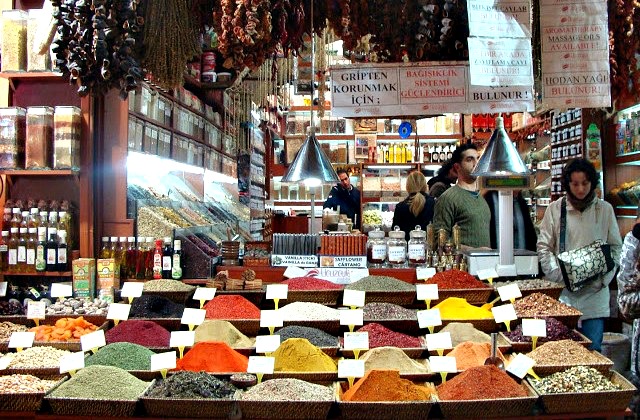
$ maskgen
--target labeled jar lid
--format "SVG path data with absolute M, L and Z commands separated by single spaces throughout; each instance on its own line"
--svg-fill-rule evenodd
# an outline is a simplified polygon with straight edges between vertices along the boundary
M 376 239 L 383 239 L 385 236 L 385 232 L 381 230 L 378 228 L 376 228 L 368 233 L 369 238 Z
M 411 231 L 410 232 L 410 238 L 420 238 L 425 239 L 426 237 L 426 231 L 423 231 L 419 225 L 416 225 L 415 229 Z
M 389 238 L 396 239 L 404 239 L 405 237 L 405 232 L 400 230 L 401 229 L 397 226 L 395 226 L 393 231 L 390 231 L 389 234 Z

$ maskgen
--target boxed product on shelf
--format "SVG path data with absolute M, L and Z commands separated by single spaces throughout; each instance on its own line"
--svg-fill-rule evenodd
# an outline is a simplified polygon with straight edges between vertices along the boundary
M 97 288 L 100 290 L 106 290 L 111 288 L 116 289 L 120 289 L 120 269 L 114 258 L 109 258 L 105 259 L 99 259 L 96 261 L 97 279 Z
M 96 277 L 96 260 L 92 258 L 81 258 L 72 261 L 72 271 L 73 277 L 72 276 L 73 297 L 95 297 Z

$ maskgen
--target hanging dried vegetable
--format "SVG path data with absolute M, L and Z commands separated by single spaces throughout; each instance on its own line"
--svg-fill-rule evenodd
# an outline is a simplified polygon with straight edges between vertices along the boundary
M 292 53 L 297 54 L 300 50 L 303 44 L 302 37 L 305 27 L 305 16 L 303 0 L 276 0 L 272 2 L 271 13 L 272 20 L 271 39 L 266 51 L 267 54 L 274 52 L 281 46 L 285 57 Z
M 638 59 L 640 52 L 640 36 L 637 31 L 640 27 L 640 3 L 636 0 L 614 0 L 608 2 L 610 67 L 611 71 L 611 94 L 623 108 L 628 103 L 640 103 L 640 75 Z

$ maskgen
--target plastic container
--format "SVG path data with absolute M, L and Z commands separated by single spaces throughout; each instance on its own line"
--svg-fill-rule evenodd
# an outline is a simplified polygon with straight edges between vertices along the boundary
M 426 263 L 426 231 L 422 230 L 418 224 L 410 233 L 410 239 L 408 242 L 408 256 L 409 264 L 413 266 L 421 265 Z
M 24 152 L 26 133 L 26 109 L 17 107 L 11 107 L 9 108 L 0 108 L 0 169 L 20 169 L 24 164 Z
M 54 134 L 54 108 L 45 106 L 41 107 L 27 107 L 26 120 L 25 163 L 25 169 L 50 169 L 52 165 L 52 153 Z
M 72 106 L 56 106 L 54 114 L 54 142 L 53 151 L 54 155 L 53 164 L 54 169 L 69 169 L 78 170 L 80 167 L 80 154 L 82 115 L 80 108 Z
M 389 238 L 387 242 L 387 260 L 389 265 L 394 268 L 401 267 L 405 267 L 407 262 L 407 242 L 405 239 L 405 232 L 400 230 L 398 226 L 395 226 L 393 231 L 389 231 Z
M 1 71 L 26 71 L 27 67 L 27 23 L 28 15 L 25 11 L 19 10 L 6 10 L 2 12 L 2 50 Z

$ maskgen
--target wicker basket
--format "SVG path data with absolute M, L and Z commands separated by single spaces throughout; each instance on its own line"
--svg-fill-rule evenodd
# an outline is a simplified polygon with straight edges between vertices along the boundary
M 132 317 L 128 320 L 151 321 L 161 326 L 170 331 L 176 331 L 180 330 L 182 326 L 180 318 L 136 318 Z
M 419 329 L 419 325 L 417 319 L 411 320 L 385 319 L 378 319 L 364 318 L 363 320 L 365 325 L 371 323 L 377 323 L 381 325 L 394 331 L 399 332 L 410 334 L 415 334 Z M 346 332 L 349 329 L 345 329 Z
M 158 371 L 142 370 L 129 370 L 128 373 L 132 375 L 141 380 L 148 382 L 152 381 L 160 376 L 162 374 Z
M 477 329 L 486 333 L 497 332 L 499 328 L 499 326 L 492 317 L 491 319 L 473 319 L 469 320 L 465 319 L 442 319 L 442 325 L 439 329 L 443 328 L 448 324 L 452 322 L 470 323 Z
M 599 362 L 595 363 L 572 363 L 568 362 L 565 364 L 558 365 L 536 364 L 533 369 L 537 375 L 547 375 L 565 370 L 571 367 L 580 365 L 583 366 L 591 367 L 606 375 L 610 372 L 614 364 L 613 361 L 604 356 L 596 351 L 591 351 L 592 355 L 599 359 Z
M 0 393 L 0 411 L 34 412 L 40 410 L 43 401 L 46 394 L 46 392 L 34 392 L 30 393 Z M 64 378 L 60 379 L 59 373 L 56 379 L 59 379 L 58 383 L 53 386 L 52 389 L 56 387 L 66 379 Z M 43 379 L 50 379 L 48 378 L 40 378 Z
M 111 400 L 91 399 L 48 396 L 44 399 L 50 406 L 53 414 L 61 416 L 90 416 L 100 418 L 106 415 L 117 417 L 128 417 L 134 414 L 139 400 Z
M 227 319 L 232 325 L 242 333 L 250 337 L 254 337 L 257 336 L 260 329 L 260 323 L 259 319 Z
M 435 403 L 428 401 L 393 401 L 389 402 L 385 401 L 378 402 L 340 401 L 338 403 L 340 418 L 345 419 L 366 419 L 383 418 L 399 420 L 404 419 L 409 420 L 422 419 L 426 419 Z
M 339 320 L 299 320 L 295 321 L 283 321 L 283 327 L 296 325 L 297 326 L 302 326 L 316 328 L 324 331 L 330 334 L 335 335 L 339 333 L 340 329 L 340 325 Z
M 427 347 L 418 347 L 414 348 L 399 348 L 410 358 L 415 359 L 422 358 L 423 354 L 427 351 Z M 354 354 L 353 350 L 346 350 L 341 347 L 340 353 L 341 351 L 342 356 L 346 358 L 354 358 Z M 361 356 L 366 350 L 364 350 L 360 352 Z
M 365 304 L 375 302 L 391 303 L 399 305 L 409 305 L 413 303 L 415 299 L 416 294 L 415 290 L 413 291 L 367 291 L 365 297 Z
M 532 342 L 516 342 L 512 341 L 501 332 L 499 339 L 500 339 L 506 342 L 510 345 L 513 352 L 523 352 L 527 353 L 532 351 Z M 575 342 L 588 348 L 592 342 L 585 336 L 576 330 L 572 330 L 582 338 L 578 341 Z M 537 345 L 539 346 L 545 343 L 538 341 Z
M 338 305 L 339 299 L 342 294 L 342 289 L 337 289 L 335 290 L 292 290 L 288 292 L 287 298 L 287 302 L 312 302 L 332 306 Z
M 242 413 L 242 418 L 277 419 L 326 419 L 334 402 L 332 401 L 244 401 L 237 402 Z
M 583 315 L 580 314 L 570 315 L 552 314 L 536 317 L 537 318 L 548 318 L 552 317 L 561 322 L 567 327 L 571 329 L 577 328 L 579 318 Z M 511 321 L 511 327 L 513 328 L 521 323 L 522 317 L 518 316 L 516 320 Z M 530 316 L 526 318 L 531 318 Z
M 528 396 L 511 398 L 495 399 L 463 400 L 457 400 L 439 401 L 438 403 L 444 417 L 447 418 L 484 418 L 507 417 L 514 417 L 527 416 L 531 415 L 533 409 L 538 399 L 537 393 L 526 383 L 522 384 L 527 389 Z
M 195 286 L 193 289 L 188 291 L 150 291 L 144 290 L 142 295 L 150 295 L 163 297 L 168 299 L 176 303 L 182 304 L 186 304 L 188 300 L 192 297 L 195 291 Z
M 528 289 L 520 289 L 523 298 L 534 293 L 542 293 L 547 295 L 557 300 L 559 299 L 561 293 L 564 288 L 563 284 L 553 287 L 542 288 Z
M 438 289 L 438 299 L 431 301 L 431 306 L 435 305 L 448 298 L 453 297 L 465 298 L 469 304 L 475 305 L 487 303 L 493 290 L 491 287 L 485 287 L 483 288 L 461 289 Z
M 15 374 L 30 375 L 36 376 L 42 379 L 59 379 L 61 375 L 59 367 L 53 367 L 49 368 L 10 368 L 0 371 L 4 375 L 11 375 Z
M 614 383 L 621 386 L 622 390 L 578 393 L 567 393 L 551 394 L 539 393 L 542 404 L 546 413 L 550 414 L 573 413 L 604 412 L 619 412 L 622 414 L 630 402 L 633 395 L 636 389 L 632 384 L 621 375 L 615 371 L 611 371 L 607 377 Z

